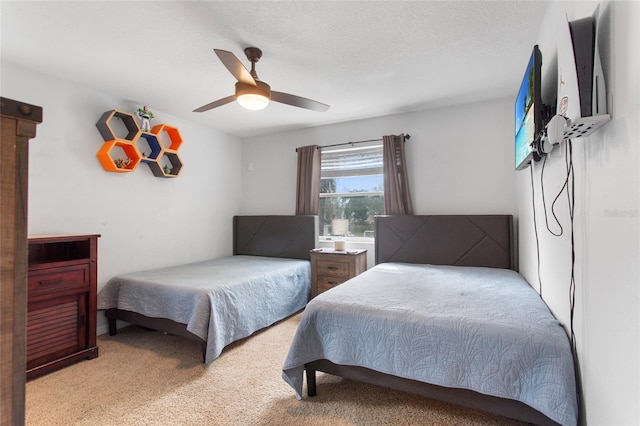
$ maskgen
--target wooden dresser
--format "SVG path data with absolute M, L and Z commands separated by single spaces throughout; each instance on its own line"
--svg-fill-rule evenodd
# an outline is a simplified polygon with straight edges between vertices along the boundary
M 323 292 L 332 288 L 363 272 L 367 269 L 366 249 L 360 250 L 337 251 L 332 249 L 315 249 L 310 252 L 312 275 L 312 298 Z
M 98 356 L 98 349 L 96 345 L 97 275 L 97 240 L 100 235 L 60 235 L 31 237 L 28 240 L 28 289 L 26 367 L 27 380 L 84 359 L 91 359 Z

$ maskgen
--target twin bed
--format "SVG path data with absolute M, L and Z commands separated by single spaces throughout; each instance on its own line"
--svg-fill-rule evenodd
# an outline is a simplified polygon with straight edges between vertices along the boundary
M 330 291 L 321 294 L 308 303 L 283 366 L 283 377 L 302 398 L 304 371 L 306 371 L 308 396 L 316 395 L 316 371 L 411 392 L 541 425 L 575 425 L 577 421 L 576 389 L 572 354 L 567 336 L 562 326 L 552 315 L 540 297 L 516 271 L 511 216 L 487 216 L 392 216 L 376 218 L 376 266 Z
M 310 301 L 310 272 L 309 251 L 317 246 L 318 224 L 317 216 L 234 216 L 234 256 L 162 269 L 121 275 L 110 280 L 98 295 L 98 307 L 105 310 L 111 334 L 115 334 L 117 319 L 201 341 L 205 363 L 213 362 L 225 346 L 306 307 L 283 367 L 283 377 L 301 399 L 305 372 L 309 397 L 316 394 L 316 371 L 406 391 L 542 425 L 576 425 L 578 413 L 572 352 L 563 326 L 552 316 L 542 299 L 516 271 L 511 215 L 439 216 L 382 216 L 376 218 L 376 266 Z
M 121 320 L 202 342 L 204 363 L 209 363 L 219 356 L 225 346 L 291 315 L 304 308 L 310 297 L 310 270 L 309 251 L 317 245 L 318 216 L 236 216 L 233 220 L 233 255 L 190 264 L 125 274 L 112 278 L 98 294 L 98 309 L 104 310 L 109 322 L 110 335 L 117 334 L 116 320 Z

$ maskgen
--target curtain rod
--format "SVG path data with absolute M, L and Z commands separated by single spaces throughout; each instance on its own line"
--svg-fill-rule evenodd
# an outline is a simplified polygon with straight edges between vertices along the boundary
M 370 142 L 382 141 L 383 139 L 381 138 L 379 139 L 375 139 L 356 141 L 352 141 L 348 142 L 329 145 L 321 146 L 317 148 L 320 149 L 339 146 L 348 145 Z M 410 136 L 411 135 L 407 134 L 403 137 L 405 137 L 405 141 L 410 139 Z M 296 149 L 296 153 L 298 151 L 297 147 Z
M 356 144 L 370 142 L 382 141 L 383 139 L 381 138 L 379 139 L 375 139 L 356 141 L 352 141 L 348 142 L 329 145 L 321 146 L 318 148 L 320 149 L 339 146 Z M 411 135 L 407 134 L 404 136 L 405 140 L 405 141 L 410 139 L 410 136 Z

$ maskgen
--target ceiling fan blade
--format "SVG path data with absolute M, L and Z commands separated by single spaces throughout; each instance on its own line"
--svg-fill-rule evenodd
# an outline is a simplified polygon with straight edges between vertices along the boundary
M 192 111 L 195 112 L 203 112 L 226 104 L 235 101 L 236 98 L 235 95 L 233 95 L 217 100 L 194 110 Z
M 323 112 L 327 111 L 330 107 L 329 105 L 316 101 L 306 98 L 298 96 L 271 90 L 271 100 L 282 103 L 311 110 Z
M 223 64 L 238 81 L 255 86 L 256 86 L 255 80 L 251 74 L 237 57 L 231 52 L 223 50 L 217 49 L 213 49 Z

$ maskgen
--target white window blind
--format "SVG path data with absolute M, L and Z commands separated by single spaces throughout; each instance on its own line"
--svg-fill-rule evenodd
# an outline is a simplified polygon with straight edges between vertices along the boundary
M 378 175 L 383 173 L 383 162 L 381 145 L 372 146 L 342 149 L 322 152 L 321 178 L 326 178 L 355 176 Z

